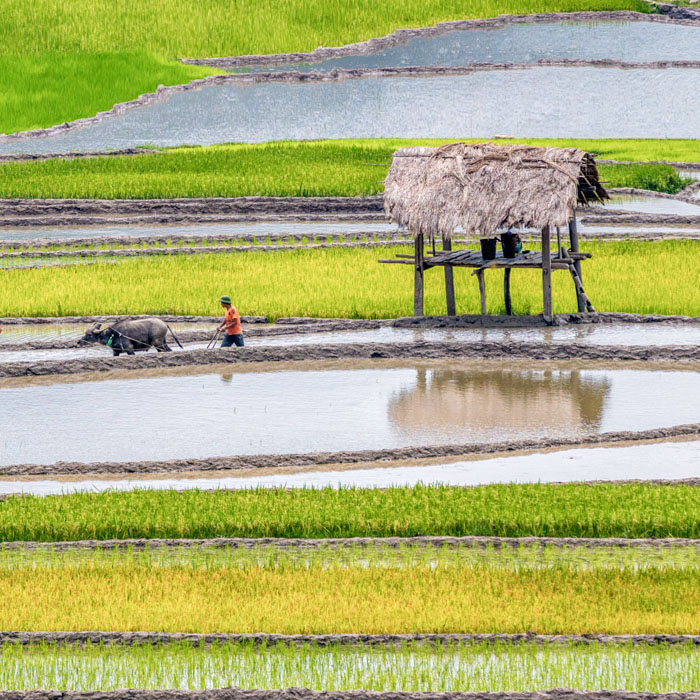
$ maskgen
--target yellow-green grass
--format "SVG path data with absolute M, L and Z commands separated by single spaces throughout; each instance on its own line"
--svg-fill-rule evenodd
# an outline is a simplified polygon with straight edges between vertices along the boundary
M 256 195 L 279 196 L 355 196 L 381 193 L 391 154 L 396 148 L 408 145 L 439 145 L 442 140 L 415 140 L 376 139 L 303 142 L 275 142 L 260 144 L 229 144 L 217 146 L 168 149 L 162 152 L 133 156 L 70 160 L 56 159 L 34 162 L 0 163 L 0 198 L 146 198 L 243 196 Z M 611 159 L 645 160 L 700 161 L 700 140 L 593 140 L 531 139 L 516 142 L 565 147 L 575 146 Z M 609 187 L 630 186 L 675 193 L 688 183 L 669 166 L 636 164 L 629 166 L 600 166 L 601 176 Z M 509 139 L 498 143 L 516 143 Z
M 0 88 L 0 133 L 49 126 L 80 117 L 87 117 L 116 103 L 134 98 L 149 85 L 180 83 L 212 71 L 178 66 L 175 58 L 187 56 L 203 57 L 313 50 L 320 45 L 335 46 L 383 35 L 398 28 L 432 25 L 438 21 L 533 12 L 624 9 L 648 12 L 650 7 L 641 0 L 390 0 L 381 4 L 367 0 L 254 0 L 205 0 L 195 3 L 184 0 L 68 0 L 58 3 L 48 0 L 4 0 L 0 28 Z M 162 81 L 159 77 L 167 60 L 169 73 Z M 136 52 L 148 52 L 137 59 Z
M 242 313 L 276 318 L 286 316 L 385 318 L 412 315 L 413 277 L 410 266 L 378 264 L 378 258 L 392 258 L 395 253 L 412 251 L 412 246 L 385 248 L 275 251 L 169 257 L 143 257 L 114 264 L 102 263 L 55 268 L 6 270 L 0 276 L 0 316 L 52 316 L 106 314 L 218 314 L 216 299 L 228 292 Z M 582 249 L 593 253 L 593 258 L 582 265 L 585 288 L 599 311 L 700 315 L 700 258 L 695 241 L 626 242 L 590 242 L 585 242 Z M 536 271 L 516 270 L 511 279 L 515 314 L 536 314 L 542 311 L 541 275 Z M 455 271 L 458 313 L 479 313 L 478 285 L 469 269 Z M 437 269 L 426 272 L 426 314 L 445 314 L 444 275 Z M 557 313 L 575 311 L 576 303 L 572 280 L 566 271 L 553 274 L 554 308 Z M 488 271 L 486 275 L 488 313 L 504 312 L 502 271 Z
M 22 566 L 0 570 L 0 628 L 19 630 L 88 630 L 190 632 L 351 633 L 487 632 L 590 633 L 700 633 L 700 592 L 697 569 L 582 569 L 562 567 L 514 570 L 486 565 L 347 566 L 333 563 L 235 566 L 226 568 L 195 567 L 185 562 L 163 567 L 125 560 L 106 563 L 96 561 L 44 567 Z
M 425 26 L 451 19 L 490 17 L 500 14 L 628 9 L 649 13 L 649 6 L 639 0 L 390 0 L 383 3 L 360 0 L 239 0 L 233 4 L 227 0 L 202 0 L 196 4 L 186 0 L 141 0 L 137 3 L 126 0 L 66 0 L 60 3 L 44 0 L 27 3 L 20 0 L 5 0 L 3 4 L 3 22 L 0 28 L 0 44 L 7 53 L 40 55 L 50 52 L 78 52 L 82 53 L 149 49 L 168 56 L 218 56 L 312 50 L 319 46 L 339 45 L 385 34 L 399 27 Z
M 60 541 L 125 539 L 246 537 L 251 538 L 406 537 L 419 535 L 524 537 L 528 536 L 610 538 L 700 538 L 700 488 L 682 485 L 665 486 L 642 484 L 498 484 L 467 488 L 452 488 L 438 485 L 376 489 L 262 489 L 223 491 L 199 491 L 137 490 L 129 492 L 76 493 L 59 496 L 10 498 L 0 504 L 0 541 Z
M 256 646 L 249 642 L 222 642 L 206 647 L 175 641 L 166 645 L 106 645 L 6 644 L 0 649 L 0 687 L 6 690 L 26 690 L 45 689 L 83 691 L 103 691 L 127 688 L 176 688 L 186 690 L 226 687 L 265 689 L 297 687 L 324 690 L 362 689 L 380 691 L 460 692 L 535 691 L 555 687 L 584 690 L 613 688 L 652 693 L 687 691 L 700 687 L 700 650 L 692 644 L 671 645 L 535 644 L 504 644 L 402 645 L 397 648 L 377 645 L 355 647 L 306 645 L 299 647 L 283 644 Z
M 218 72 L 206 67 L 186 65 L 172 60 L 167 60 L 153 53 L 137 47 L 128 52 L 114 52 L 84 53 L 80 51 L 47 53 L 40 55 L 4 55 L 0 47 L 0 133 L 8 133 L 51 126 L 83 117 L 89 117 L 112 108 L 117 103 L 132 100 L 141 94 L 154 92 L 160 85 L 182 84 Z M 37 34 L 28 28 L 25 34 L 16 38 L 27 39 Z M 33 3 L 24 5 L 27 10 Z

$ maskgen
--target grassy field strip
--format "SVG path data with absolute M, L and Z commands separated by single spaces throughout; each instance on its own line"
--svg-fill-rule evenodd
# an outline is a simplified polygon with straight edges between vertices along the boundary
M 68 198 L 131 199 L 263 196 L 340 196 L 349 197 L 380 194 L 393 150 L 406 145 L 441 145 L 441 140 L 370 139 L 302 142 L 274 142 L 259 144 L 229 144 L 205 147 L 177 148 L 135 156 L 0 163 L 0 198 Z M 501 139 L 498 143 L 524 143 L 565 147 L 575 146 L 601 155 L 648 159 L 660 155 L 666 158 L 697 159 L 700 149 L 696 140 L 641 140 Z M 607 187 L 630 187 L 676 194 L 693 181 L 680 176 L 672 166 L 659 164 L 602 164 L 599 169 Z M 382 169 L 368 164 L 386 164 Z
M 114 265 L 75 265 L 52 269 L 13 270 L 10 274 L 0 275 L 0 316 L 67 316 L 109 314 L 218 314 L 215 301 L 221 294 L 221 280 L 230 279 L 229 291 L 242 313 L 276 318 L 290 316 L 364 318 L 393 318 L 412 315 L 413 277 L 404 265 L 379 265 L 376 260 L 406 252 L 406 245 L 379 249 L 367 248 L 280 251 L 275 256 L 252 252 L 231 257 L 212 254 L 186 256 L 137 258 Z M 700 263 L 696 251 L 697 241 L 621 242 L 586 241 L 584 249 L 594 256 L 583 265 L 585 287 L 597 310 L 653 314 L 700 315 Z M 541 275 L 518 270 L 512 277 L 513 312 L 519 315 L 538 314 L 542 308 Z M 455 271 L 455 285 L 459 313 L 478 313 L 480 309 L 478 286 L 468 271 Z M 439 270 L 425 274 L 426 315 L 445 314 L 444 277 Z M 552 275 L 555 313 L 576 310 L 575 292 L 568 274 Z M 492 271 L 485 275 L 488 313 L 503 314 L 503 271 Z M 674 276 L 658 276 L 659 268 L 675 269 Z
M 129 492 L 77 493 L 60 496 L 10 498 L 0 503 L 0 541 L 66 541 L 96 539 L 158 538 L 269 537 L 292 538 L 446 536 L 549 537 L 700 538 L 700 487 L 638 483 L 629 484 L 494 485 L 466 488 L 432 486 L 380 489 L 261 489 L 233 491 L 174 491 L 138 490 Z
M 403 645 L 397 648 L 370 646 L 359 647 L 274 644 L 270 646 L 231 642 L 215 643 L 205 649 L 183 641 L 162 645 L 20 645 L 4 644 L 0 650 L 0 686 L 7 690 L 55 689 L 60 690 L 102 691 L 123 688 L 174 688 L 186 690 L 217 687 L 270 688 L 302 687 L 318 690 L 346 690 L 356 688 L 379 691 L 401 690 L 426 692 L 471 691 L 530 691 L 559 687 L 583 690 L 614 688 L 650 692 L 685 691 L 700 687 L 700 650 L 691 644 L 675 645 L 522 645 L 498 644 Z
M 89 630 L 187 632 L 355 633 L 486 632 L 561 634 L 571 633 L 642 634 L 698 634 L 700 630 L 700 591 L 697 566 L 662 568 L 571 567 L 564 565 L 513 569 L 484 562 L 444 563 L 431 561 L 403 566 L 349 566 L 341 563 L 276 561 L 270 564 L 254 561 L 242 566 L 194 566 L 188 560 L 163 566 L 135 557 L 119 561 L 96 558 L 90 561 L 55 563 L 45 566 L 11 564 L 0 571 L 0 625 L 2 629 L 49 631 Z

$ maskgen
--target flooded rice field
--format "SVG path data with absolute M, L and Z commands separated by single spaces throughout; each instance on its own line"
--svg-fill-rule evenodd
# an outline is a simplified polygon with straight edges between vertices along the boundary
M 499 28 L 457 30 L 434 36 L 418 36 L 406 43 L 366 55 L 342 57 L 309 64 L 288 64 L 273 66 L 257 66 L 251 70 L 302 70 L 329 71 L 334 69 L 381 68 L 401 66 L 448 65 L 465 65 L 471 63 L 519 63 L 532 64 L 544 59 L 614 59 L 626 62 L 650 62 L 662 60 L 700 60 L 700 27 L 640 22 L 602 22 L 580 23 L 557 22 L 557 23 L 510 24 Z
M 614 196 L 605 204 L 607 208 L 632 212 L 637 212 L 651 214 L 668 214 L 682 216 L 700 216 L 700 202 L 696 204 L 668 197 Z
M 394 224 L 379 222 L 353 223 L 258 221 L 239 223 L 228 223 L 185 225 L 133 225 L 126 216 L 123 225 L 101 226 L 87 226 L 0 228 L 0 240 L 18 242 L 39 239 L 44 240 L 124 237 L 149 236 L 166 238 L 170 236 L 186 236 L 199 237 L 229 235 L 233 238 L 255 236 L 263 239 L 268 236 L 301 235 L 315 236 L 336 235 L 380 234 L 385 235 L 398 233 L 400 229 Z
M 283 346 L 287 345 L 383 342 L 407 343 L 452 341 L 467 342 L 492 341 L 519 343 L 528 342 L 597 345 L 647 346 L 700 345 L 700 323 L 601 323 L 552 327 L 512 328 L 478 328 L 428 329 L 385 326 L 368 329 L 311 332 L 307 325 L 302 332 L 294 332 L 294 328 L 287 325 L 256 326 L 246 339 L 248 346 Z M 5 326 L 0 337 L 0 362 L 12 362 L 68 359 L 78 357 L 108 357 L 112 351 L 102 345 L 70 348 L 38 348 L 17 349 L 16 343 L 39 341 L 46 343 L 79 340 L 91 324 L 27 324 Z M 189 331 L 212 331 L 214 323 L 170 323 L 171 328 L 177 333 Z M 183 343 L 188 350 L 206 347 L 206 341 Z M 10 345 L 12 349 L 3 349 L 3 344 Z
M 0 142 L 0 153 L 38 153 L 113 149 L 146 144 L 164 146 L 303 139 L 395 137 L 408 138 L 491 138 L 496 134 L 550 138 L 696 138 L 696 116 L 700 108 L 700 70 L 685 68 L 651 69 L 627 69 L 592 67 L 538 67 L 530 69 L 475 72 L 467 75 L 432 77 L 396 77 L 310 83 L 225 84 L 176 93 L 163 101 L 132 109 L 117 117 L 51 137 Z M 585 96 L 585 109 L 581 109 L 581 96 Z
M 336 363 L 335 368 L 279 369 L 261 372 L 234 366 L 217 372 L 163 376 L 152 372 L 134 372 L 135 377 L 47 384 L 30 381 L 0 388 L 0 464 L 52 464 L 58 461 L 84 462 L 161 460 L 236 455 L 304 453 L 389 449 L 412 446 L 580 436 L 611 431 L 635 431 L 698 422 L 699 414 L 700 372 L 632 369 L 538 369 L 514 361 L 512 367 L 475 362 L 374 363 Z
M 381 462 L 343 469 L 311 471 L 276 470 L 273 474 L 267 470 L 259 475 L 236 475 L 235 471 L 208 476 L 189 477 L 153 476 L 146 478 L 105 478 L 0 480 L 0 494 L 24 493 L 41 496 L 83 491 L 150 489 L 200 490 L 255 488 L 259 487 L 312 488 L 334 487 L 375 488 L 438 483 L 451 486 L 472 486 L 495 483 L 565 482 L 599 480 L 603 481 L 661 479 L 687 479 L 700 477 L 700 441 L 672 441 L 637 445 L 594 447 L 544 451 L 508 456 L 479 456 L 473 459 L 442 464 L 418 465 L 391 465 Z

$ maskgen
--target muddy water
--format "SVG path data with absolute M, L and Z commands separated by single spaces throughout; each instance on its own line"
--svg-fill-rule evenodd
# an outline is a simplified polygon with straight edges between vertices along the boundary
M 700 215 L 700 202 L 696 204 L 670 198 L 660 197 L 615 196 L 611 198 L 609 202 L 606 202 L 606 207 L 619 210 L 652 214 L 667 214 L 683 216 L 696 216 Z
M 373 233 L 387 234 L 399 231 L 397 225 L 386 223 L 369 223 L 279 222 L 261 222 L 188 225 L 163 225 L 153 226 L 129 224 L 126 217 L 123 226 L 55 227 L 44 227 L 0 228 L 0 239 L 4 241 L 23 241 L 37 239 L 76 239 L 93 237 L 134 236 L 149 236 L 166 238 L 170 236 L 188 236 L 229 235 L 233 238 L 240 236 L 274 236 L 290 234 L 299 234 L 313 236 Z
M 289 370 L 215 373 L 175 376 L 154 376 L 146 371 L 140 378 L 0 388 L 0 464 L 148 460 L 270 453 L 276 454 L 389 448 L 471 442 L 486 442 L 666 427 L 699 420 L 700 372 L 690 371 L 658 371 L 615 369 L 550 370 L 530 369 L 518 363 L 511 369 L 461 362 L 438 362 L 412 366 L 357 366 L 353 369 Z
M 644 69 L 539 67 L 527 70 L 476 72 L 465 76 L 379 78 L 306 84 L 281 83 L 249 85 L 228 84 L 173 94 L 168 100 L 127 111 L 121 116 L 57 136 L 0 143 L 1 153 L 97 150 L 151 143 L 162 146 L 279 140 L 376 137 L 435 138 L 491 137 L 495 134 L 536 137 L 619 138 L 696 138 L 696 116 L 700 108 L 700 69 Z
M 387 467 L 383 462 L 367 468 L 336 471 L 267 474 L 255 477 L 218 476 L 214 478 L 88 479 L 76 481 L 41 480 L 0 481 L 0 494 L 21 492 L 37 495 L 49 495 L 76 491 L 131 490 L 139 488 L 184 490 L 199 489 L 274 487 L 304 488 L 315 487 L 359 487 L 364 488 L 414 485 L 420 483 L 440 483 L 452 486 L 470 486 L 490 483 L 646 479 L 675 479 L 696 478 L 700 473 L 700 441 L 669 442 L 619 447 L 598 447 L 539 452 L 523 455 L 476 459 L 440 465 Z
M 399 66 L 436 65 L 465 65 L 469 63 L 535 63 L 542 59 L 568 58 L 573 59 L 615 59 L 627 62 L 651 62 L 661 60 L 700 60 L 700 28 L 688 26 L 639 22 L 623 22 L 569 23 L 562 22 L 522 25 L 510 25 L 496 29 L 471 29 L 454 31 L 433 37 L 425 36 L 416 37 L 407 43 L 365 56 L 350 56 L 310 64 L 298 64 L 260 68 L 254 70 L 287 70 L 291 69 L 327 71 L 339 68 L 379 68 Z

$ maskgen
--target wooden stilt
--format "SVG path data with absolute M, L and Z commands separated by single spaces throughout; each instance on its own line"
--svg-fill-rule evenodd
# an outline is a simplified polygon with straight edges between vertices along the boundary
M 570 250 L 575 253 L 579 252 L 579 243 L 576 218 L 575 216 L 570 220 L 568 225 L 570 237 Z M 578 287 L 577 290 L 577 304 L 578 312 L 584 312 L 586 309 L 586 305 L 585 301 L 578 293 Z M 574 264 L 577 275 L 582 286 L 581 267 L 580 261 L 576 261 Z
M 481 308 L 481 314 L 486 316 L 486 296 L 484 274 L 484 270 L 479 268 L 476 273 L 478 280 L 480 296 Z
M 586 294 L 581 281 L 573 264 L 570 264 L 568 267 L 574 283 L 577 295 L 577 298 L 582 300 L 584 305 L 584 310 L 590 312 L 595 312 L 594 306 Z M 565 252 L 562 247 L 561 252 Z
M 415 263 L 414 288 L 414 316 L 424 316 L 424 238 L 423 234 L 418 234 L 415 238 L 414 247 L 415 245 L 415 253 L 414 257 Z
M 447 316 L 456 316 L 456 306 L 454 284 L 453 267 L 446 264 L 444 268 L 445 281 Z M 443 251 L 452 251 L 452 242 L 450 238 L 443 236 Z
M 543 294 L 543 314 L 545 321 L 550 325 L 553 321 L 552 291 L 551 282 L 551 276 L 552 268 L 550 246 L 550 230 L 549 226 L 545 226 L 542 230 L 542 272 Z
M 508 316 L 512 315 L 512 308 L 511 295 L 510 284 L 511 268 L 505 268 L 504 273 L 504 289 L 505 311 Z

